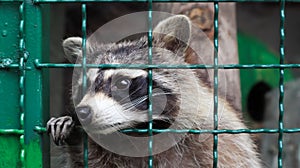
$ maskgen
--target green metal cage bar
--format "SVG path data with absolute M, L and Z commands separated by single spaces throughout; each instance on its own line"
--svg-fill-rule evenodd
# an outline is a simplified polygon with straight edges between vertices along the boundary
M 34 3 L 71 3 L 81 3 L 86 2 L 84 3 L 105 2 L 148 2 L 148 0 L 33 0 Z M 281 2 L 281 0 L 152 0 L 152 2 L 187 2 L 185 3 L 194 2 Z M 286 2 L 299 2 L 299 0 L 286 0 Z
M 87 89 L 87 75 L 86 58 L 86 43 L 87 39 L 86 24 L 87 17 L 86 4 L 82 4 L 81 6 L 82 14 L 82 77 L 83 75 L 82 82 L 82 93 L 85 94 Z M 84 133 L 83 142 L 83 152 L 84 168 L 88 168 L 88 137 L 86 133 Z
M 235 130 L 227 129 L 210 130 L 204 129 L 200 130 L 190 129 L 152 129 L 153 133 L 185 133 L 204 134 L 234 134 L 247 133 L 252 134 L 271 133 L 278 133 L 280 132 L 279 129 L 233 129 Z M 136 132 L 141 133 L 147 133 L 148 131 L 148 129 L 123 129 L 125 130 L 121 130 L 121 132 L 128 133 Z M 300 128 L 290 128 L 288 129 L 282 129 L 282 132 L 285 133 L 296 133 L 300 132 Z M 42 133 L 46 132 L 46 127 L 36 126 L 34 130 L 38 132 Z M 2 134 L 20 134 L 23 132 L 16 132 L 12 133 L 11 130 L 7 129 L 7 130 L 0 132 Z
M 242 64 L 223 64 L 215 65 L 204 64 L 182 65 L 165 65 L 167 64 L 162 65 L 156 64 L 152 65 L 136 64 L 117 64 L 119 65 L 111 64 L 87 64 L 85 65 L 89 68 L 104 68 L 102 69 L 109 68 L 118 68 L 139 69 L 150 69 L 148 68 L 155 69 L 214 69 L 216 65 L 217 69 L 276 69 L 281 68 L 285 69 L 300 68 L 300 64 Z M 35 60 L 35 64 L 36 68 L 82 68 L 82 64 L 65 64 L 45 63 L 40 63 L 40 61 L 39 60 Z M 14 63 L 13 65 L 8 65 L 8 67 L 10 66 L 15 67 Z
M 24 1 L 20 6 L 19 10 L 20 16 L 20 25 L 19 29 L 20 35 L 19 33 L 20 39 L 19 45 L 20 59 L 19 67 L 20 75 L 19 83 L 20 95 L 19 103 L 20 111 L 20 129 L 24 130 L 24 120 L 25 106 L 24 108 L 25 102 L 24 104 L 25 98 L 25 79 L 26 71 L 24 67 L 26 67 L 26 63 L 28 56 L 28 55 L 25 50 L 24 28 Z M 20 167 L 25 167 L 25 144 L 24 135 L 23 133 L 20 137 L 20 142 L 21 146 L 20 151 Z
M 252 134 L 271 133 L 280 133 L 279 129 L 241 129 L 231 130 L 227 129 L 209 130 L 205 130 L 183 129 L 177 130 L 179 129 L 153 129 L 153 133 L 184 133 L 203 134 L 236 134 L 247 133 Z M 148 130 L 146 129 L 126 129 L 121 131 L 127 133 L 134 132 L 143 133 L 147 133 Z M 300 132 L 300 128 L 292 128 L 290 129 L 282 129 L 281 131 L 284 133 L 296 133 Z
M 149 120 L 148 129 L 148 136 L 149 134 L 148 143 L 148 167 L 151 168 L 153 167 L 153 116 L 152 118 L 153 112 L 153 100 L 152 96 L 153 82 L 153 78 L 152 80 L 153 74 L 153 69 L 149 67 L 148 72 L 148 115 L 148 122 Z M 148 41 L 148 64 L 152 64 L 152 21 L 152 0 L 148 0 L 148 31 L 147 35 Z
M 219 81 L 218 74 L 218 64 L 219 44 L 218 40 L 219 32 L 219 23 L 218 19 L 219 13 L 219 6 L 218 2 L 214 2 L 214 45 L 214 81 L 213 79 L 214 85 L 213 90 L 214 98 L 213 96 L 214 108 L 214 113 L 213 117 L 214 123 L 214 130 L 218 130 L 218 106 L 218 88 L 219 84 L 218 79 Z M 218 166 L 218 134 L 214 133 L 213 136 L 213 168 L 217 168 Z
M 279 80 L 279 116 L 278 127 L 279 131 L 278 140 L 278 168 L 282 168 L 283 166 L 283 159 L 282 161 L 283 153 L 283 133 L 284 125 L 283 121 L 284 113 L 284 102 L 283 104 L 284 98 L 284 70 L 283 68 L 279 68 L 280 77 Z M 284 63 L 285 51 L 284 53 L 285 29 L 284 25 L 285 21 L 285 0 L 282 0 L 280 4 L 280 62 L 278 63 L 282 64 Z
M 33 0 L 34 3 L 84 3 L 103 2 L 150 2 L 147 0 Z M 191 2 L 240 2 L 238 3 L 247 2 L 281 2 L 281 0 L 152 0 L 152 2 Z M 21 0 L 1 0 L 0 2 L 24 2 Z M 285 2 L 299 2 L 299 0 L 285 0 Z

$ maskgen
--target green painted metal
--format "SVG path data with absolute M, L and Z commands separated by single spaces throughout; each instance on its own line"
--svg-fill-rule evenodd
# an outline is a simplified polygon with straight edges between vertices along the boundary
M 20 3 L 24 1 L 20 0 L 0 0 L 0 2 L 7 2 L 12 3 L 19 2 Z
M 0 95 L 5 95 L 5 99 L 3 98 L 0 99 L 0 104 L 1 106 L 0 113 L 2 117 L 0 119 L 0 129 L 19 129 L 20 125 L 19 120 L 14 119 L 19 116 L 18 101 L 18 69 L 16 68 L 14 69 L 4 69 L 0 71 Z M 0 15 L 3 16 L 5 15 L 7 17 L 0 17 L 0 32 L 1 30 L 0 39 L 0 60 L 10 59 L 9 60 L 16 64 L 18 63 L 18 27 L 19 23 L 18 19 L 18 10 L 19 4 L 13 4 L 1 3 L 0 8 Z M 10 44 L 6 43 L 11 40 Z
M 34 3 L 88 3 L 105 2 L 149 2 L 149 0 L 33 0 Z M 280 0 L 154 0 L 151 2 L 187 2 L 185 3 L 194 2 L 280 2 Z M 286 0 L 286 2 L 299 2 L 299 0 Z
M 283 68 L 279 68 L 279 72 L 280 76 L 279 81 L 279 112 L 278 127 L 279 131 L 278 140 L 278 160 L 277 158 L 278 164 L 278 168 L 282 168 L 283 166 L 283 138 L 284 132 L 283 134 L 284 125 L 283 121 L 284 113 L 284 77 L 285 73 Z M 282 64 L 284 64 L 285 52 L 285 48 L 284 44 L 285 40 L 285 26 L 284 28 L 285 20 L 285 0 L 282 0 L 280 6 L 280 59 L 279 63 Z
M 19 62 L 18 47 L 19 40 L 18 36 L 19 32 L 19 9 L 20 4 L 18 3 L 11 4 L 7 3 L 0 3 L 0 16 L 7 16 L 5 17 L 0 17 L 0 32 L 1 30 L 0 39 L 0 59 L 3 66 L 5 69 L 0 70 L 0 94 L 2 98 L 0 100 L 0 107 L 1 105 L 0 114 L 1 115 L 0 122 L 0 159 L 0 167 L 17 167 L 21 166 L 20 158 L 21 150 L 20 136 L 22 136 L 24 132 L 20 128 L 19 100 L 18 79 L 19 78 L 18 73 Z M 16 65 L 14 69 L 7 69 L 4 65 L 10 65 L 13 63 Z M 8 43 L 9 40 L 12 43 Z
M 43 70 L 32 68 L 32 70 L 26 72 L 25 109 L 25 149 L 27 149 L 25 156 L 25 167 L 37 167 L 48 166 L 43 164 L 43 158 L 41 154 L 43 153 L 43 149 L 42 136 L 34 131 L 36 125 L 41 126 L 46 124 L 44 118 L 46 118 L 48 114 L 47 109 L 48 97 L 43 95 L 48 95 L 47 90 L 47 82 L 44 83 L 44 77 L 47 77 L 46 70 Z M 48 57 L 45 46 L 42 41 L 49 41 L 43 34 L 43 24 L 42 19 L 47 19 L 42 16 L 42 10 L 44 6 L 38 6 L 34 5 L 31 1 L 26 1 L 25 6 L 25 36 L 26 50 L 29 54 L 27 62 L 27 66 L 34 67 L 34 59 L 40 59 L 46 61 Z
M 0 40 L 0 94 L 5 96 L 5 100 L 2 95 L 0 102 L 1 109 L 0 112 L 1 117 L 0 120 L 0 152 L 1 154 L 0 167 L 27 167 L 34 168 L 43 166 L 41 136 L 33 129 L 35 125 L 45 125 L 42 121 L 42 105 L 46 99 L 42 98 L 42 93 L 46 85 L 42 85 L 41 74 L 41 70 L 36 70 L 33 63 L 35 59 L 47 60 L 42 59 L 42 52 L 44 49 L 42 45 L 43 38 L 42 37 L 42 26 L 40 12 L 40 7 L 35 6 L 29 1 L 20 2 L 16 1 L 0 1 L 0 29 L 1 33 Z
M 41 149 L 41 144 L 40 140 L 32 140 L 27 144 L 25 145 L 26 155 L 26 161 L 25 159 L 26 164 L 25 166 L 29 168 L 33 168 L 50 167 L 41 161 L 43 161 L 43 151 Z
M 86 4 L 82 4 L 81 9 L 82 7 L 82 51 L 83 55 L 82 62 L 82 76 L 83 74 L 82 83 L 82 93 L 84 93 L 85 95 L 87 88 L 87 75 L 86 58 L 86 42 L 87 38 L 86 25 L 87 27 L 86 23 L 87 17 Z M 86 133 L 84 133 L 83 144 L 83 153 L 84 167 L 87 168 L 88 168 L 88 137 Z
M 24 122 L 25 104 L 25 88 L 26 68 L 26 62 L 28 58 L 28 53 L 25 48 L 24 23 L 25 22 L 24 9 L 25 4 L 24 3 L 24 2 L 20 5 L 19 10 L 20 19 L 19 30 L 19 93 L 19 106 L 20 118 L 19 116 L 20 123 L 20 127 L 23 131 L 24 129 Z M 25 156 L 26 152 L 25 147 L 25 142 L 24 135 L 20 135 L 20 167 L 25 167 Z
M 153 96 L 152 98 L 153 90 L 153 69 L 149 68 L 151 69 L 148 69 L 148 156 L 148 167 L 151 168 L 153 167 Z M 148 3 L 148 19 L 147 17 L 148 23 L 148 31 L 147 35 L 148 43 L 148 64 L 152 64 L 153 58 L 152 47 L 153 36 L 152 29 L 152 9 L 153 7 L 152 0 L 149 0 Z
M 227 129 L 209 130 L 201 129 L 203 130 L 185 129 L 179 129 L 181 130 L 175 129 L 153 129 L 153 133 L 184 133 L 203 134 L 234 134 L 247 133 L 252 134 L 271 133 L 279 133 L 279 129 L 237 129 L 233 130 Z M 127 130 L 122 130 L 122 132 L 129 133 L 131 132 L 146 133 L 148 132 L 148 129 L 125 129 Z M 285 133 L 295 133 L 300 132 L 300 128 L 292 128 L 290 129 L 282 129 L 282 132 Z
M 102 69 L 109 68 L 116 68 L 137 69 L 188 69 L 214 69 L 215 65 L 204 64 L 182 65 L 162 65 L 156 64 L 152 65 L 130 64 L 86 64 L 87 69 L 88 68 L 104 68 Z M 219 69 L 271 69 L 285 68 L 284 69 L 300 68 L 300 64 L 279 64 L 273 63 L 267 64 L 270 61 L 267 61 L 266 64 L 221 64 L 215 66 Z M 40 60 L 35 60 L 35 66 L 38 68 L 82 68 L 82 64 L 65 64 L 45 63 L 41 63 Z M 273 60 L 273 57 L 272 59 L 269 60 Z
M 44 127 L 40 126 L 35 126 L 34 130 L 37 132 L 42 134 L 43 133 L 47 131 L 48 130 Z
M 20 150 L 20 145 L 18 136 L 8 135 L 0 135 L 0 158 L 1 158 L 0 162 L 0 166 L 1 168 L 18 167 L 20 166 L 20 160 L 19 156 Z
M 279 133 L 279 129 L 233 129 L 235 130 L 227 129 L 210 130 L 204 129 L 200 130 L 188 129 L 152 129 L 153 133 L 184 133 L 203 134 L 233 134 L 248 133 L 252 134 L 271 133 Z M 140 133 L 148 133 L 148 129 L 125 129 L 120 131 L 126 133 L 131 133 L 135 132 Z M 281 131 L 283 131 L 283 133 L 295 133 L 300 132 L 300 128 L 285 128 Z M 36 130 L 41 133 L 45 133 L 46 132 L 46 128 L 44 127 L 38 127 L 34 130 Z
M 213 90 L 214 98 L 213 96 L 214 108 L 214 113 L 213 117 L 214 123 L 214 130 L 218 130 L 218 106 L 218 90 L 219 82 L 218 73 L 219 68 L 217 67 L 218 65 L 219 44 L 218 38 L 219 34 L 219 22 L 218 18 L 219 14 L 219 5 L 216 1 L 214 4 L 214 83 Z M 217 168 L 218 166 L 218 134 L 213 134 L 213 168 Z

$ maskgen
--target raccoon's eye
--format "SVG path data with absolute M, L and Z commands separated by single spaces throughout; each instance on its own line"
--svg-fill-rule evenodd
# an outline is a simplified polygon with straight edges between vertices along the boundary
M 115 88 L 119 90 L 125 90 L 129 88 L 131 84 L 131 80 L 127 78 L 121 78 L 117 80 L 114 85 L 115 85 Z

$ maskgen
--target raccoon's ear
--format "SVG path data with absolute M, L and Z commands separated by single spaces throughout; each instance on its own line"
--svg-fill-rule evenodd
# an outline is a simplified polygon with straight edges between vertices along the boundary
M 66 57 L 71 63 L 75 63 L 76 62 L 78 58 L 82 57 L 82 38 L 80 37 L 70 37 L 63 41 L 63 47 Z
M 168 18 L 162 21 L 154 28 L 153 33 L 153 43 L 155 47 L 158 47 L 165 48 L 176 53 L 180 52 L 178 51 L 184 52 L 187 47 L 190 40 L 191 32 L 191 23 L 188 17 L 187 17 L 183 15 L 177 15 Z

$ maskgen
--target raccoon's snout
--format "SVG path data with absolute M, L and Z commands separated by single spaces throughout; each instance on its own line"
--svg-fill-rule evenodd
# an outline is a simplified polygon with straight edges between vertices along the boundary
M 89 124 L 91 122 L 92 118 L 92 111 L 90 107 L 88 106 L 80 106 L 76 108 L 76 112 L 79 119 L 82 123 L 83 124 Z

